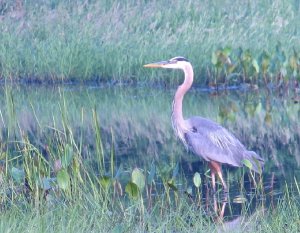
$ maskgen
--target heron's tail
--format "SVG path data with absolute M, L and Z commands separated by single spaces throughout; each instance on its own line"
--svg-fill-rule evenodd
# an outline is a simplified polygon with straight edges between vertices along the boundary
M 264 161 L 260 156 L 253 151 L 247 151 L 243 153 L 244 160 L 250 161 L 249 162 L 251 163 L 251 167 L 248 167 L 252 170 L 258 173 L 261 173 L 263 171 Z M 245 162 L 246 164 L 246 161 Z

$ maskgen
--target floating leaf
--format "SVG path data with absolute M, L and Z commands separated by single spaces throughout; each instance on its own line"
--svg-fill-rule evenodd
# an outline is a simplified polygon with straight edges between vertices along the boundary
M 19 169 L 15 167 L 12 167 L 11 174 L 12 178 L 18 183 L 19 183 L 19 184 L 24 182 L 25 177 L 25 173 L 24 170 Z
M 64 190 L 68 189 L 70 185 L 70 177 L 68 173 L 65 169 L 60 170 L 57 174 L 57 182 L 60 188 Z
M 242 159 L 243 164 L 250 169 L 252 169 L 253 165 L 252 164 L 248 159 L 244 159 L 243 161 Z
M 200 187 L 201 183 L 201 177 L 199 173 L 197 171 L 194 175 L 193 180 L 194 184 L 198 189 Z
M 135 183 L 131 182 L 130 182 L 126 185 L 125 190 L 125 192 L 128 194 L 131 199 L 137 199 L 139 195 L 139 192 L 138 187 Z
M 145 184 L 145 177 L 141 170 L 137 168 L 135 168 L 132 173 L 132 182 L 135 183 L 141 192 L 143 191 Z

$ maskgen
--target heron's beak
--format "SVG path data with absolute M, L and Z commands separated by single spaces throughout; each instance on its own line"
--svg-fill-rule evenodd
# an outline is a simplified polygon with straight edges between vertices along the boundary
M 149 68 L 159 68 L 164 66 L 165 65 L 169 64 L 169 62 L 167 61 L 159 61 L 161 62 L 157 62 L 144 65 L 144 67 Z

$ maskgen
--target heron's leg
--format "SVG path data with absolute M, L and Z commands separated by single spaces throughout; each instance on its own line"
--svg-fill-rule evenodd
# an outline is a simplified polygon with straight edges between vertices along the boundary
M 226 193 L 227 191 L 227 186 L 223 178 L 221 167 L 220 163 L 214 161 L 210 161 L 209 164 L 209 166 L 211 170 L 212 174 L 212 179 L 213 177 L 215 181 L 215 174 L 216 172 L 221 181 L 223 187 Z M 214 183 L 213 186 L 215 185 Z M 214 173 L 214 177 L 213 175 Z
M 216 188 L 215 177 L 215 173 L 212 169 L 211 172 L 212 183 L 213 191 L 216 192 Z
M 227 192 L 228 191 L 226 183 L 223 178 L 222 173 L 221 171 L 218 171 L 217 174 L 220 179 L 223 186 L 225 192 Z
M 216 189 L 215 176 L 216 171 L 214 165 L 213 167 L 213 163 L 212 165 L 210 161 L 209 163 L 210 171 L 211 171 L 211 175 L 212 183 L 213 191 L 216 192 Z

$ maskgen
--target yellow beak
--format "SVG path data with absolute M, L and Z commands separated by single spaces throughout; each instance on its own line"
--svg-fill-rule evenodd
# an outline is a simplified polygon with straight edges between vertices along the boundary
M 158 68 L 162 67 L 167 64 L 168 64 L 168 61 L 159 61 L 161 62 L 157 62 L 144 65 L 145 68 Z

